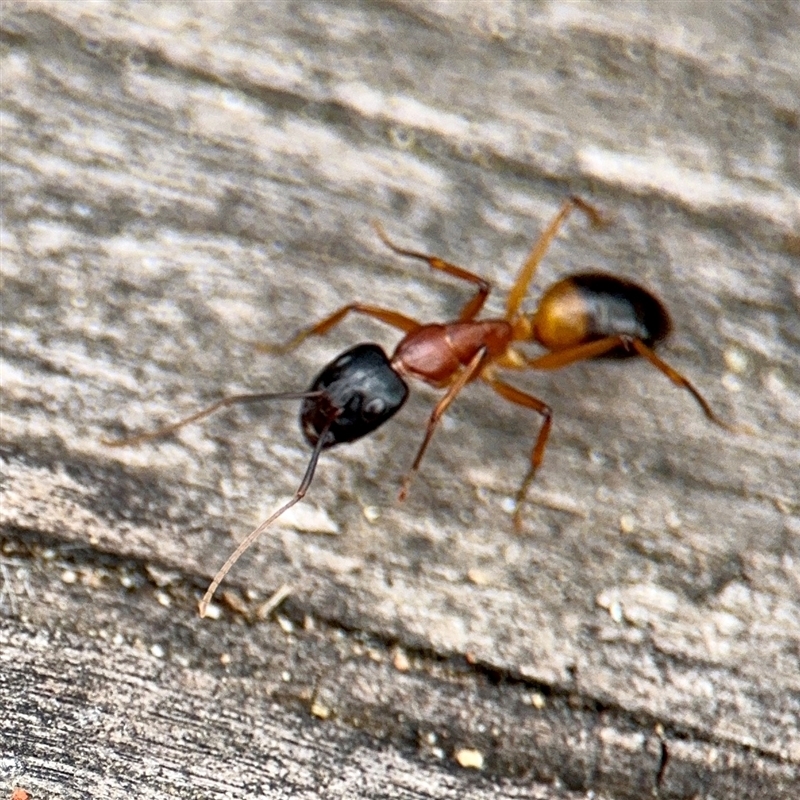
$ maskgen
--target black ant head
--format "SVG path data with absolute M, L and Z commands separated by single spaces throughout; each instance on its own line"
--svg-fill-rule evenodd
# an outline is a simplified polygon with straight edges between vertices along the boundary
M 395 371 L 383 350 L 375 344 L 361 344 L 341 354 L 323 369 L 306 393 L 289 392 L 276 395 L 260 395 L 259 399 L 302 398 L 300 419 L 303 432 L 313 449 L 304 477 L 293 497 L 278 509 L 245 538 L 217 573 L 200 603 L 200 615 L 205 616 L 210 601 L 216 589 L 238 559 L 273 522 L 304 497 L 312 482 L 321 451 L 335 445 L 354 441 L 370 433 L 392 417 L 404 403 L 408 394 L 408 387 Z
M 295 392 L 244 394 L 227 397 L 177 422 L 153 432 L 105 442 L 113 447 L 136 444 L 170 434 L 190 423 L 204 418 L 220 409 L 239 404 L 302 398 L 301 424 L 304 435 L 313 448 L 304 476 L 295 494 L 243 540 L 214 577 L 200 603 L 200 615 L 205 616 L 212 597 L 220 583 L 239 558 L 274 521 L 303 498 L 311 485 L 321 451 L 335 445 L 354 441 L 370 433 L 392 417 L 404 403 L 408 394 L 408 387 L 395 371 L 383 350 L 375 344 L 361 344 L 343 353 L 321 371 L 307 392 Z
M 376 344 L 360 344 L 344 352 L 322 370 L 308 390 L 321 393 L 303 400 L 300 413 L 301 427 L 308 442 L 314 447 L 323 434 L 322 449 L 356 440 L 372 432 L 393 416 L 407 400 L 408 388 L 403 380 L 394 370 L 384 351 Z

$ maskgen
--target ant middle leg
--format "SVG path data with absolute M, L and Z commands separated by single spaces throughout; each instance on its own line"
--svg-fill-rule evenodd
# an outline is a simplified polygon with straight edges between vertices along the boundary
M 506 309 L 505 319 L 511 321 L 518 316 L 520 307 L 527 293 L 536 270 L 562 225 L 574 209 L 578 208 L 589 216 L 593 225 L 597 228 L 603 224 L 603 220 L 599 212 L 592 206 L 576 196 L 572 196 L 567 199 L 537 240 L 525 262 L 524 262 L 508 295 Z
M 458 321 L 464 322 L 473 320 L 483 307 L 491 289 L 491 284 L 483 278 L 456 265 L 445 261 L 438 257 L 400 247 L 392 242 L 379 222 L 373 220 L 373 226 L 378 236 L 387 247 L 398 255 L 425 261 L 431 268 L 476 285 L 477 289 L 475 295 L 464 305 L 459 314 Z
M 622 347 L 643 357 L 653 366 L 665 375 L 677 386 L 688 391 L 693 397 L 709 420 L 727 430 L 736 432 L 737 428 L 725 422 L 711 409 L 710 405 L 696 387 L 684 376 L 660 358 L 652 349 L 639 339 L 624 335 L 617 335 L 578 345 L 559 351 L 550 352 L 532 359 L 526 359 L 527 368 L 547 370 L 557 369 L 581 361 L 603 356 L 618 348 Z
M 552 426 L 552 410 L 547 404 L 535 397 L 499 380 L 489 377 L 484 377 L 485 382 L 497 393 L 506 400 L 518 405 L 534 410 L 543 417 L 543 423 L 540 429 L 531 452 L 529 469 L 516 495 L 516 503 L 513 518 L 516 530 L 521 530 L 521 511 L 525 496 L 542 462 L 545 450 Z
M 406 334 L 411 333 L 421 327 L 421 323 L 396 311 L 360 303 L 350 303 L 336 311 L 316 324 L 302 330 L 288 342 L 282 343 L 255 343 L 256 351 L 273 354 L 285 354 L 295 349 L 309 337 L 324 335 L 343 320 L 351 311 L 373 318 L 402 331 Z

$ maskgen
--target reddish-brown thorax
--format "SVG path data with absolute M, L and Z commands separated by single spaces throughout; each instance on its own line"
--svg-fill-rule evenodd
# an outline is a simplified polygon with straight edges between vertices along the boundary
M 512 338 L 512 327 L 506 320 L 483 320 L 477 321 L 422 325 L 419 329 L 408 334 L 402 339 L 395 350 L 391 360 L 393 368 L 402 375 L 417 378 L 435 386 L 447 385 L 455 375 L 474 358 L 479 350 L 486 348 L 486 362 L 491 361 L 505 352 Z

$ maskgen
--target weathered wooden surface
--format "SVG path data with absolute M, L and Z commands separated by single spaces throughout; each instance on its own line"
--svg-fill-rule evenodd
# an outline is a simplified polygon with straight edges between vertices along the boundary
M 796 478 L 800 416 L 800 163 L 800 11 L 795 3 L 622 4 L 408 3 L 131 4 L 3 3 L 2 115 L 2 534 L 0 778 L 39 797 L 573 797 L 796 797 L 800 789 L 800 526 Z M 99 437 L 150 427 L 231 391 L 304 387 L 331 356 L 359 340 L 397 341 L 392 332 L 357 318 L 286 359 L 254 354 L 250 340 L 278 340 L 353 297 L 380 303 L 424 319 L 447 318 L 465 290 L 385 251 L 368 224 L 377 217 L 398 240 L 474 268 L 496 283 L 488 311 L 495 314 L 530 243 L 568 192 L 583 193 L 612 218 L 601 232 L 573 218 L 542 267 L 537 286 L 586 265 L 641 279 L 673 308 L 677 332 L 663 355 L 694 380 L 721 414 L 756 431 L 735 437 L 708 425 L 690 398 L 643 364 L 593 364 L 517 379 L 555 407 L 555 430 L 519 536 L 507 513 L 539 421 L 474 386 L 463 394 L 438 433 L 408 502 L 394 503 L 398 479 L 412 458 L 435 394 L 424 389 L 375 437 L 324 457 L 304 510 L 261 541 L 229 577 L 217 620 L 198 620 L 195 601 L 232 544 L 296 486 L 307 458 L 292 405 L 232 412 L 159 444 L 110 451 Z M 293 590 L 277 615 L 259 621 L 252 611 L 283 583 Z M 456 766 L 462 747 L 484 754 L 483 774 Z

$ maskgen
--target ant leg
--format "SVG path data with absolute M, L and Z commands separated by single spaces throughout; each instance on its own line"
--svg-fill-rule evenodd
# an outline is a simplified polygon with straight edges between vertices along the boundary
M 431 414 L 428 422 L 425 436 L 411 467 L 403 478 L 398 498 L 401 502 L 406 499 L 411 481 L 418 470 L 422 459 L 430 442 L 435 429 L 442 416 L 458 394 L 469 381 L 475 378 L 484 363 L 487 351 L 487 347 L 481 347 L 467 365 L 463 368 L 440 401 L 439 401 Z
M 533 480 L 542 461 L 552 425 L 552 410 L 546 403 L 503 382 L 492 378 L 485 378 L 488 385 L 503 398 L 511 402 L 536 411 L 543 417 L 543 422 L 531 452 L 530 467 L 516 495 L 516 504 L 513 519 L 516 530 L 521 530 L 521 514 L 522 504 L 528 489 Z
M 491 289 L 491 284 L 483 278 L 460 267 L 445 261 L 438 257 L 399 247 L 392 242 L 379 222 L 373 220 L 373 226 L 377 234 L 384 244 L 396 254 L 424 261 L 434 270 L 438 270 L 457 278 L 475 284 L 477 288 L 476 294 L 466 303 L 459 314 L 458 321 L 470 321 L 475 318 L 482 308 Z
M 607 354 L 620 346 L 631 349 L 633 340 L 629 337 L 617 335 L 573 346 L 557 351 L 551 351 L 537 357 L 525 359 L 526 367 L 531 369 L 544 370 L 555 370 L 574 363 L 599 357 Z
M 341 308 L 321 321 L 310 327 L 303 329 L 293 338 L 285 343 L 255 343 L 257 351 L 273 354 L 285 354 L 295 349 L 310 336 L 322 336 L 338 324 L 351 312 L 356 312 L 383 322 L 408 334 L 422 327 L 420 323 L 396 311 L 360 303 L 351 303 Z
M 135 435 L 120 439 L 108 439 L 102 436 L 100 442 L 107 446 L 113 447 L 134 446 L 148 441 L 167 436 L 186 425 L 204 418 L 222 408 L 226 408 L 238 404 L 253 403 L 277 399 L 303 399 L 321 395 L 323 392 L 306 392 L 266 393 L 243 394 L 226 397 L 182 419 L 151 432 Z
M 736 432 L 737 428 L 721 420 L 711 408 L 709 404 L 701 394 L 689 380 L 666 363 L 649 347 L 636 338 L 631 343 L 636 352 L 645 358 L 655 367 L 665 375 L 676 385 L 680 388 L 686 389 L 695 399 L 708 419 L 723 428 L 732 432 Z
M 576 196 L 572 196 L 563 203 L 561 208 L 542 233 L 534 245 L 528 257 L 522 266 L 508 296 L 507 301 L 505 319 L 510 321 L 516 318 L 534 275 L 535 271 L 562 225 L 573 210 L 577 207 L 589 216 L 594 226 L 599 227 L 603 221 L 601 216 L 595 208 Z
M 688 391 L 694 398 L 708 419 L 719 426 L 735 433 L 737 428 L 725 422 L 717 416 L 703 396 L 689 380 L 666 363 L 649 347 L 638 339 L 623 335 L 608 337 L 592 342 L 575 346 L 561 351 L 550 352 L 536 358 L 526 360 L 528 368 L 547 370 L 560 368 L 576 362 L 601 356 L 621 346 L 628 350 L 633 350 L 670 379 L 675 385 Z

